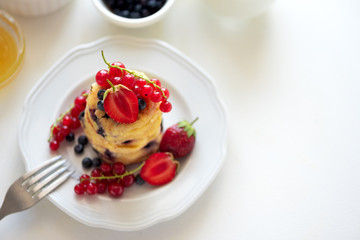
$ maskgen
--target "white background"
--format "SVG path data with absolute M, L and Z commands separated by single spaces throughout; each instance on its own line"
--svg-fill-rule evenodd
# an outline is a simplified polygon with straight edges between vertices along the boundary
M 48 68 L 73 47 L 108 35 L 122 34 L 140 37 L 161 39 L 171 44 L 192 59 L 215 79 L 219 91 L 227 106 L 228 118 L 228 154 L 222 169 L 217 177 L 200 199 L 183 214 L 175 219 L 138 232 L 122 232 L 88 227 L 71 218 L 46 200 L 26 211 L 8 216 L 0 222 L 0 240 L 17 239 L 146 239 L 153 240 L 214 239 L 279 240 L 296 239 L 325 240 L 360 239 L 360 132 L 359 127 L 360 119 L 360 2 L 355 0 L 277 0 L 268 13 L 255 19 L 239 30 L 227 29 L 217 23 L 197 0 L 177 0 L 167 17 L 153 26 L 143 29 L 125 29 L 109 24 L 96 10 L 91 1 L 74 0 L 63 8 L 50 15 L 39 17 L 25 17 L 15 16 L 24 30 L 26 41 L 26 57 L 22 70 L 15 80 L 0 91 L 0 200 L 2 201 L 9 185 L 25 171 L 22 156 L 18 147 L 17 131 L 26 95 Z

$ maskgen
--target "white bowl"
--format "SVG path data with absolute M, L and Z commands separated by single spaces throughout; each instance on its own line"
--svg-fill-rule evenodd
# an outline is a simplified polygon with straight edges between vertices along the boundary
M 119 26 L 132 28 L 136 28 L 148 26 L 156 22 L 157 22 L 164 17 L 173 4 L 175 0 L 167 0 L 163 7 L 159 10 L 153 14 L 146 17 L 131 19 L 133 18 L 128 18 L 117 15 L 109 10 L 102 0 L 93 0 L 93 2 L 95 6 L 106 19 L 112 23 Z
M 4 9 L 12 13 L 17 15 L 28 16 L 35 16 L 44 15 L 55 11 L 59 9 L 71 0 L 0 0 L 0 9 Z

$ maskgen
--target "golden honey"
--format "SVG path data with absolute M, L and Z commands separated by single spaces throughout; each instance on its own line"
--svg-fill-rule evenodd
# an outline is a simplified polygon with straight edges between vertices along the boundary
M 17 71 L 20 67 L 23 59 L 24 51 L 24 41 L 19 27 L 13 18 L 4 12 L 0 10 L 0 88 L 12 79 Z

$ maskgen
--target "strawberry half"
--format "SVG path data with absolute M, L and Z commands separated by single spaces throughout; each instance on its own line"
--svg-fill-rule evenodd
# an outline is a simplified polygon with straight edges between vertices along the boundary
M 151 155 L 145 162 L 141 170 L 140 174 L 141 178 L 147 182 L 152 185 L 163 185 L 168 183 L 172 181 L 175 177 L 177 168 L 179 164 L 178 162 L 174 160 L 173 155 L 170 153 L 158 152 Z
M 133 91 L 132 91 L 123 85 L 120 84 L 107 89 L 104 95 L 104 109 L 107 114 L 115 121 L 121 123 L 131 123 L 136 121 L 138 116 L 139 108 L 138 103 L 138 99 Z

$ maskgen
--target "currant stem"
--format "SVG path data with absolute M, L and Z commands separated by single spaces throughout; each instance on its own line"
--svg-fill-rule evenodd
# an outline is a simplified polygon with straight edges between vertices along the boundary
M 62 122 L 62 120 L 66 114 L 69 114 L 71 110 L 75 105 L 76 104 L 72 103 L 69 108 L 68 110 L 63 113 L 57 118 L 53 124 L 50 129 L 50 135 L 48 139 L 48 142 L 51 142 L 53 135 L 53 131 L 55 127 L 61 120 Z M 88 96 L 88 93 L 83 93 L 82 95 L 86 97 Z
M 101 54 L 104 61 L 106 65 L 110 68 L 115 68 L 126 71 L 127 72 L 134 75 L 136 77 L 143 79 L 149 84 L 150 84 L 156 88 L 161 92 L 163 97 L 166 99 L 167 99 L 167 97 L 163 91 L 162 91 L 161 87 L 156 84 L 149 79 L 146 75 L 140 74 L 135 71 L 125 68 L 120 67 L 115 65 L 116 66 L 111 65 L 105 58 L 103 50 L 101 50 Z
M 134 174 L 134 173 L 138 172 L 142 168 L 145 163 L 146 162 L 142 162 L 141 165 L 140 165 L 135 169 L 134 170 L 125 172 L 124 174 L 120 175 L 115 174 L 114 176 L 105 176 L 103 175 L 99 177 L 90 177 L 91 180 L 97 180 L 108 179 L 106 180 L 113 179 L 122 178 L 128 175 Z
M 50 135 L 48 139 L 48 143 L 49 141 L 50 143 L 53 136 L 53 131 L 55 127 L 64 117 L 64 116 L 70 112 L 72 107 L 75 105 L 73 103 L 70 108 L 65 112 L 60 115 L 55 121 L 55 122 L 52 126 L 50 130 Z

